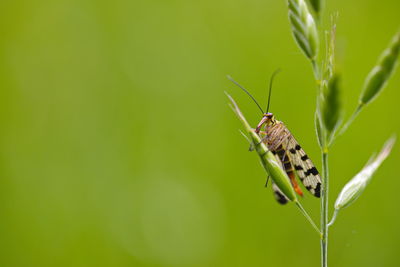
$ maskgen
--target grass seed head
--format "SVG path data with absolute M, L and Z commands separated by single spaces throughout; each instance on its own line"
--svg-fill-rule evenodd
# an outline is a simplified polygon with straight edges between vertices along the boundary
M 309 0 L 310 4 L 317 15 L 318 14 L 319 14 L 322 8 L 322 0 Z
M 289 14 L 289 19 L 291 24 L 291 28 L 295 39 L 299 47 L 310 60 L 315 60 L 318 53 L 319 39 L 316 25 L 313 17 L 309 10 L 305 1 L 303 0 L 288 0 Z
M 329 141 L 334 134 L 340 123 L 341 122 L 342 108 L 340 97 L 340 76 L 337 74 L 333 74 L 333 75 L 329 82 L 322 87 L 321 98 L 320 103 L 321 113 L 320 111 L 322 124 L 326 133 L 326 136 Z
M 370 181 L 373 175 L 381 164 L 387 157 L 390 153 L 393 146 L 395 142 L 395 137 L 391 137 L 385 144 L 378 156 L 370 159 L 370 160 L 362 170 L 344 186 L 337 199 L 335 203 L 335 210 L 339 211 L 340 210 L 352 204 L 363 192 Z
M 371 70 L 366 79 L 363 90 L 360 97 L 360 105 L 364 105 L 369 103 L 374 100 L 377 96 L 382 90 L 389 79 L 392 73 L 395 68 L 399 53 L 400 49 L 400 32 L 394 38 L 390 45 L 382 54 L 378 61 L 377 65 Z

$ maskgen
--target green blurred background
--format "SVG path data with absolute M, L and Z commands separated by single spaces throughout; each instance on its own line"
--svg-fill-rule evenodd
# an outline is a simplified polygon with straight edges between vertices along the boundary
M 288 126 L 316 164 L 321 165 L 313 125 L 316 92 L 309 64 L 294 43 L 290 32 L 285 1 L 260 0 L 216 1 L 153 0 L 141 1 L 72 1 L 3 1 L 0 8 L 0 267 L 58 266 L 136 266 L 140 267 L 221 266 L 319 266 L 319 238 L 293 205 L 281 206 L 274 201 L 269 188 L 264 189 L 265 175 L 255 154 L 247 152 L 248 145 L 238 131 L 241 125 L 227 105 L 226 91 L 232 94 L 251 123 L 256 124 L 260 118 L 259 112 L 249 98 L 225 78 L 228 73 L 252 91 L 259 102 L 266 103 L 268 77 L 279 66 L 283 71 L 276 79 L 270 110 Z M 393 153 L 378 172 L 368 189 L 358 202 L 341 213 L 330 235 L 330 266 L 399 266 L 400 220 L 397 195 L 400 181 L 396 176 L 400 151 L 397 145 Z M 343 97 L 347 117 L 354 108 L 365 77 L 400 25 L 398 0 L 330 0 L 326 12 L 339 11 L 337 38 L 339 67 L 343 75 Z M 400 73 L 396 73 L 379 98 L 367 108 L 331 151 L 331 203 L 348 179 L 360 170 L 373 152 L 378 150 L 391 134 L 399 132 Z M 307 193 L 303 203 L 318 221 L 319 202 Z

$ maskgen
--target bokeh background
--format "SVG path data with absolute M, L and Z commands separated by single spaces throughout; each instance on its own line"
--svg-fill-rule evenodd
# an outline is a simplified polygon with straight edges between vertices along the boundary
M 281 206 L 275 202 L 269 188 L 264 188 L 265 174 L 254 153 L 247 152 L 248 145 L 238 131 L 241 125 L 227 105 L 226 91 L 233 95 L 251 123 L 256 124 L 260 118 L 259 112 L 250 99 L 225 78 L 228 73 L 249 89 L 261 103 L 266 103 L 267 85 L 271 73 L 280 66 L 283 71 L 276 79 L 270 110 L 288 126 L 316 164 L 320 167 L 320 157 L 313 126 L 316 91 L 310 66 L 293 41 L 288 22 L 285 1 L 259 0 L 216 1 L 152 0 L 141 1 L 35 0 L 35 1 L 0 1 L 0 267 L 87 266 L 187 267 L 208 266 L 318 266 L 320 258 L 318 236 L 293 205 Z M 400 148 L 398 144 L 358 202 L 341 213 L 330 234 L 330 266 L 399 266 L 400 222 L 398 203 Z M 330 0 L 325 14 L 338 10 L 338 66 L 343 75 L 343 103 L 347 117 L 355 107 L 365 77 L 400 26 L 399 0 Z M 374 151 L 378 151 L 390 134 L 400 132 L 399 117 L 400 73 L 396 73 L 378 99 L 365 110 L 348 131 L 331 150 L 331 204 L 344 184 L 359 171 Z M 307 193 L 303 203 L 318 221 L 319 202 Z

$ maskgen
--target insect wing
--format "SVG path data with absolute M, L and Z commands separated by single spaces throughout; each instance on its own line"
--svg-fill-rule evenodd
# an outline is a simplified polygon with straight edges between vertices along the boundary
M 318 171 L 312 162 L 292 135 L 287 144 L 287 150 L 290 153 L 287 153 L 294 168 L 301 181 L 307 190 L 316 197 L 320 197 L 321 187 L 321 178 Z
M 272 182 L 272 189 L 274 197 L 278 203 L 282 204 L 286 204 L 289 200 L 288 199 L 275 183 Z
M 275 199 L 278 203 L 283 205 L 287 203 L 289 201 L 285 194 L 282 192 L 276 184 L 272 182 L 272 191 Z M 280 163 L 282 168 L 284 168 L 284 166 L 282 162 L 282 158 L 277 154 L 275 154 L 276 161 Z

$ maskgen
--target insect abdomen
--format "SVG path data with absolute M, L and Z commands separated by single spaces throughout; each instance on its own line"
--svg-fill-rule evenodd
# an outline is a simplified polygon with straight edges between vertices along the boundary
M 277 147 L 279 148 L 273 153 L 279 158 L 282 163 L 284 169 L 290 179 L 296 193 L 302 196 L 303 196 L 303 193 L 301 189 L 296 180 L 296 176 L 294 171 L 295 171 L 289 157 L 288 158 L 287 151 L 281 146 Z

